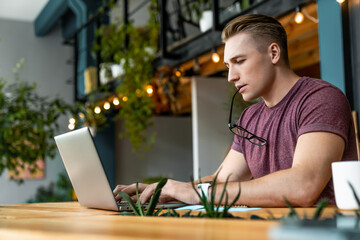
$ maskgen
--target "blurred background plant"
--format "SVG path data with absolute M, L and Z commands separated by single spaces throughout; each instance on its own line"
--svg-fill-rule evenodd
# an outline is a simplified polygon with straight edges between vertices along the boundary
M 34 198 L 30 199 L 27 201 L 28 203 L 49 202 L 57 202 L 70 201 L 75 200 L 74 196 L 74 192 L 70 181 L 66 173 L 65 172 L 59 174 L 56 183 L 51 182 L 47 187 L 42 186 L 38 188 L 34 197 Z
M 128 137 L 133 147 L 133 150 L 147 150 L 152 144 L 154 140 L 155 134 L 148 138 L 144 131 L 154 123 L 152 119 L 154 107 L 152 96 L 152 88 L 151 86 L 154 75 L 154 70 L 152 63 L 158 48 L 158 44 L 159 24 L 157 20 L 158 16 L 158 10 L 157 1 L 152 0 L 149 8 L 150 14 L 150 18 L 148 24 L 143 27 L 134 27 L 131 21 L 127 24 L 120 22 L 108 25 L 104 25 L 98 28 L 96 34 L 98 41 L 94 44 L 93 51 L 100 54 L 102 63 L 106 62 L 111 63 L 119 64 L 123 70 L 123 74 L 117 79 L 120 83 L 115 91 L 119 97 L 121 106 L 118 109 L 117 119 L 123 120 L 123 130 L 120 134 L 120 137 Z
M 11 81 L 0 78 L 0 157 L 0 176 L 6 169 L 11 171 L 10 178 L 21 184 L 24 180 L 18 177 L 21 171 L 25 169 L 31 173 L 34 173 L 40 169 L 36 162 L 40 160 L 44 161 L 47 157 L 54 158 L 56 154 L 56 146 L 53 137 L 59 130 L 59 118 L 62 116 L 71 117 L 70 122 L 74 127 L 93 121 L 100 121 L 94 118 L 94 114 L 86 112 L 85 104 L 79 103 L 73 105 L 66 103 L 63 99 L 56 97 L 51 98 L 39 95 L 36 90 L 36 84 L 21 80 L 19 75 L 19 71 L 24 65 L 24 59 L 22 58 L 13 70 L 15 80 Z

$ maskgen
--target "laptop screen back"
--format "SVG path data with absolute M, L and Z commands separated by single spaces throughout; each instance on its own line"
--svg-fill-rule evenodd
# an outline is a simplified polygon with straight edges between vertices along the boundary
M 106 209 L 111 210 L 118 211 L 118 207 L 107 178 L 90 132 L 88 127 L 84 127 L 55 137 L 55 140 L 66 169 L 78 199 L 81 205 L 92 208 Z

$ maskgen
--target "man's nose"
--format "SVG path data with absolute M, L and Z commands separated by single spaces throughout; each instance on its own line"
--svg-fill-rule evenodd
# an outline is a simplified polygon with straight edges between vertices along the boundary
M 229 67 L 228 74 L 228 82 L 234 82 L 238 80 L 239 79 L 239 75 L 233 68 Z

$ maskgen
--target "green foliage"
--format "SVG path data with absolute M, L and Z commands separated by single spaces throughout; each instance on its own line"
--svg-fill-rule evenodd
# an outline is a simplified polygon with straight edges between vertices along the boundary
M 324 209 L 328 204 L 328 200 L 326 199 L 324 199 L 318 204 L 316 209 L 312 218 L 312 220 L 319 220 Z M 284 197 L 284 201 L 287 206 L 290 210 L 290 214 L 286 217 L 292 219 L 300 220 L 300 218 L 299 216 L 290 202 L 285 198 Z M 308 219 L 307 216 L 304 216 L 303 219 Z
M 84 104 L 80 102 L 76 102 L 76 106 L 75 106 L 77 114 L 72 116 L 75 120 L 77 124 L 78 125 L 82 125 L 86 126 L 93 127 L 96 129 L 102 129 L 102 128 L 107 126 L 108 124 L 108 118 L 104 112 L 105 111 L 101 111 L 101 112 L 97 114 L 94 112 L 94 108 L 99 105 L 95 103 L 86 103 Z
M 127 101 L 122 101 L 117 118 L 124 121 L 124 131 L 120 133 L 120 137 L 128 137 L 133 146 L 133 150 L 146 150 L 150 147 L 154 140 L 154 133 L 149 139 L 144 132 L 147 128 L 153 124 L 152 117 L 154 108 L 152 99 L 146 91 L 146 87 L 151 84 L 154 74 L 154 70 L 152 64 L 157 49 L 159 26 L 157 19 L 158 13 L 156 0 L 152 0 L 150 8 L 150 19 L 148 24 L 142 28 L 134 28 L 132 21 L 128 25 L 120 24 L 113 24 L 106 26 L 101 26 L 97 31 L 97 36 L 100 40 L 98 45 L 97 42 L 92 49 L 96 52 L 100 52 L 101 57 L 104 62 L 120 63 L 124 69 L 124 74 L 121 78 L 121 83 L 116 90 L 121 99 L 126 96 Z M 125 49 L 124 44 L 127 35 L 129 38 L 128 45 Z
M 211 198 L 209 202 L 204 194 L 200 195 L 197 191 L 193 181 L 192 180 L 192 185 L 194 190 L 199 197 L 202 205 L 204 205 L 205 213 L 201 212 L 197 215 L 190 215 L 191 211 L 187 212 L 182 216 L 173 209 L 168 209 L 167 213 L 162 214 L 161 216 L 170 217 L 200 217 L 215 218 L 219 218 L 234 217 L 229 213 L 229 209 L 233 206 L 240 196 L 240 185 L 239 187 L 239 191 L 232 202 L 228 204 L 228 195 L 226 189 L 228 182 L 228 178 L 226 181 L 218 204 L 215 204 L 215 199 L 217 179 L 217 174 L 212 183 L 212 187 Z M 144 207 L 140 203 L 138 189 L 138 184 L 137 182 L 136 187 L 137 205 L 131 198 L 131 197 L 124 192 L 118 190 L 118 193 L 124 200 L 128 202 L 134 213 L 129 215 L 141 216 L 158 216 L 162 209 L 158 209 L 157 211 L 154 211 L 159 199 L 161 192 L 161 190 L 166 183 L 168 179 L 164 178 L 159 182 L 151 199 L 148 206 L 148 209 L 145 213 Z M 225 204 L 221 204 L 224 197 L 225 195 Z M 130 213 L 124 213 L 126 216 Z
M 321 201 L 318 205 L 312 219 L 315 220 L 319 220 L 324 209 L 328 204 L 328 200 L 326 199 L 325 199 Z
M 23 58 L 13 70 L 15 76 L 15 80 L 11 82 L 0 78 L 0 157 L 0 176 L 5 169 L 11 170 L 15 175 L 19 175 L 19 169 L 24 169 L 27 164 L 31 172 L 35 172 L 37 169 L 36 161 L 40 159 L 44 160 L 47 157 L 53 158 L 56 153 L 56 146 L 53 138 L 55 133 L 59 128 L 58 120 L 61 115 L 76 115 L 78 109 L 68 104 L 60 98 L 49 99 L 48 97 L 40 96 L 36 91 L 36 84 L 31 84 L 25 81 L 19 79 L 19 70 L 23 67 L 24 61 Z M 24 182 L 20 179 L 18 183 Z
M 358 219 L 360 219 L 360 198 L 357 194 L 354 187 L 353 186 L 349 181 L 348 183 L 351 189 L 353 194 L 358 206 L 358 208 L 359 209 L 355 210 L 355 213 Z
M 220 197 L 219 201 L 216 205 L 215 200 L 215 199 L 217 187 L 217 181 L 218 173 L 217 173 L 214 178 L 211 184 L 212 188 L 211 189 L 211 195 L 209 200 L 207 195 L 206 197 L 204 193 L 201 188 L 201 194 L 198 193 L 197 188 L 192 180 L 192 186 L 194 190 L 200 199 L 201 203 L 204 207 L 205 208 L 205 212 L 202 217 L 215 218 L 220 218 L 231 217 L 233 216 L 229 213 L 229 209 L 234 206 L 234 205 L 239 198 L 241 193 L 240 183 L 239 186 L 239 190 L 237 194 L 231 203 L 228 203 L 228 194 L 226 190 L 228 182 L 230 176 L 229 175 L 224 184 L 223 190 Z M 225 196 L 225 202 L 223 205 L 222 203 L 224 199 Z
M 38 188 L 35 197 L 36 198 L 30 199 L 26 202 L 30 203 L 49 202 L 56 202 L 71 201 L 72 199 L 73 189 L 67 174 L 63 173 L 59 173 L 58 179 L 56 183 L 51 183 L 46 187 L 42 187 Z
M 120 191 L 118 191 L 118 193 L 124 200 L 128 202 L 135 216 L 158 216 L 162 209 L 157 209 L 159 210 L 155 211 L 155 208 L 158 203 L 159 199 L 162 189 L 168 180 L 164 177 L 157 185 L 153 195 L 148 205 L 146 212 L 144 206 L 141 205 L 139 197 L 138 188 L 138 183 L 136 183 L 136 188 L 137 204 L 134 203 L 134 202 L 129 195 L 124 192 Z

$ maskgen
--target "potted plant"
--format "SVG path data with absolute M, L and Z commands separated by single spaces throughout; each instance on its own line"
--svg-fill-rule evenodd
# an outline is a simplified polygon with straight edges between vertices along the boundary
M 192 10 L 193 15 L 195 16 L 195 20 L 199 22 L 199 26 L 202 33 L 206 31 L 212 27 L 213 19 L 212 7 L 211 2 L 210 0 L 199 0 L 191 2 L 190 6 Z

